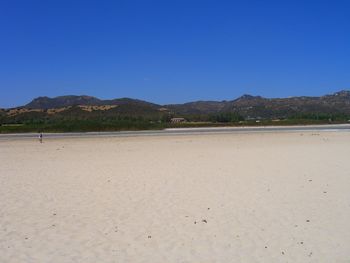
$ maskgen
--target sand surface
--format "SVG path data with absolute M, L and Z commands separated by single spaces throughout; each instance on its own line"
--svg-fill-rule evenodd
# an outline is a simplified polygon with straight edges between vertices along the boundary
M 48 139 L 42 145 L 35 140 L 0 140 L 0 262 L 9 263 L 52 262 L 56 263 L 75 262 L 89 263 L 104 262 L 150 262 L 154 263 L 187 262 L 350 262 L 350 132 L 305 132 L 301 133 L 280 133 L 114 138 Z

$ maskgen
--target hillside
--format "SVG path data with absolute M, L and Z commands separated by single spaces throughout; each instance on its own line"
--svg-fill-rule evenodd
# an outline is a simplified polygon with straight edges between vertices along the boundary
M 55 127 L 55 130 L 71 131 L 80 130 L 87 130 L 141 129 L 165 127 L 173 117 L 182 117 L 191 122 L 208 123 L 203 125 L 219 123 L 238 123 L 256 120 L 264 120 L 268 121 L 285 120 L 292 124 L 315 122 L 327 122 L 331 121 L 346 122 L 350 119 L 350 91 L 341 91 L 333 94 L 315 97 L 265 98 L 260 96 L 244 95 L 236 99 L 227 101 L 198 101 L 181 104 L 159 105 L 145 101 L 127 98 L 104 100 L 89 96 L 62 96 L 53 98 L 45 97 L 39 97 L 24 106 L 10 109 L 0 109 L 0 125 L 23 125 L 33 130 L 43 127 Z M 16 127 L 15 131 L 23 131 Z
M 31 109 L 47 109 L 60 108 L 72 106 L 85 105 L 93 106 L 110 105 L 139 105 L 143 107 L 147 106 L 155 108 L 160 106 L 158 105 L 140 100 L 132 99 L 128 98 L 124 98 L 109 100 L 101 100 L 95 97 L 83 95 L 79 96 L 73 95 L 69 95 L 67 96 L 61 96 L 53 98 L 45 97 L 40 97 L 36 98 L 29 103 L 22 107 L 24 108 Z
M 303 96 L 299 97 L 281 98 L 266 98 L 259 96 L 244 95 L 234 100 L 218 102 L 208 101 L 202 101 L 166 106 L 170 109 L 179 114 L 205 114 L 225 112 L 234 112 L 246 118 L 284 118 L 299 114 L 350 114 L 350 91 L 341 91 L 336 93 L 319 97 L 307 97 Z
M 116 114 L 120 114 L 136 116 L 142 116 L 146 114 L 165 112 L 180 116 L 193 115 L 203 115 L 225 113 L 236 113 L 246 118 L 284 118 L 298 114 L 350 114 L 350 91 L 341 91 L 333 94 L 317 97 L 305 97 L 305 96 L 285 98 L 265 98 L 260 96 L 244 95 L 236 99 L 228 101 L 199 101 L 180 104 L 160 105 L 141 100 L 126 98 L 107 100 L 102 100 L 95 97 L 87 96 L 62 96 L 53 98 L 45 97 L 39 97 L 24 106 L 16 108 L 4 110 L 0 110 L 0 115 L 14 116 L 31 112 L 42 112 L 50 115 L 57 114 L 72 114 L 72 106 L 77 113 L 88 116 L 100 111 L 107 115 Z

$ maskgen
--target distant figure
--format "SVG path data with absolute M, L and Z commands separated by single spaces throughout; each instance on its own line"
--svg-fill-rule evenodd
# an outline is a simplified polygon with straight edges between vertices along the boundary
M 41 131 L 39 134 L 39 140 L 41 144 L 43 141 L 43 134 Z

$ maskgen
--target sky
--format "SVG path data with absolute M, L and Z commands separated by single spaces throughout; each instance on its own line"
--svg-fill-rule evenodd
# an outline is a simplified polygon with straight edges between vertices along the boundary
M 285 97 L 303 95 L 318 96 L 350 88 L 350 1 L 330 0 L 241 1 L 199 0 L 124 1 L 24 0 L 0 0 L 0 107 L 4 108 L 22 105 L 39 96 L 84 95 L 96 96 L 103 99 L 125 97 L 137 98 L 162 104 L 187 102 L 197 100 L 229 100 L 245 94 L 260 95 L 266 97 Z

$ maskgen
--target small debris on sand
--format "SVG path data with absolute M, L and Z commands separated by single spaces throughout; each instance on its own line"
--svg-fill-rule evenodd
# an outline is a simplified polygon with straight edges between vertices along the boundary
M 202 222 L 207 223 L 207 220 L 205 219 L 203 219 Z

